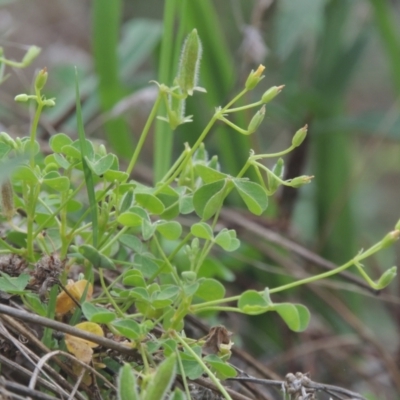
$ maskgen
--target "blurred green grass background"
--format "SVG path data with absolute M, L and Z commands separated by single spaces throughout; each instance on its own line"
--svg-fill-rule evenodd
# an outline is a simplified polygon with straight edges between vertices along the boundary
M 261 64 L 266 65 L 265 80 L 246 98 L 246 102 L 255 101 L 269 86 L 285 84 L 284 92 L 267 108 L 267 116 L 260 130 L 250 137 L 241 136 L 221 124 L 215 127 L 207 141 L 210 154 L 218 154 L 223 170 L 234 174 L 240 170 L 250 150 L 272 152 L 285 148 L 296 130 L 309 123 L 309 136 L 305 144 L 285 159 L 288 178 L 303 174 L 316 175 L 313 183 L 297 191 L 285 190 L 277 193 L 262 223 L 301 243 L 334 263 L 343 263 L 359 250 L 372 244 L 393 227 L 400 216 L 400 123 L 398 98 L 400 91 L 400 2 L 385 0 L 213 0 L 148 0 L 144 1 L 100 0 L 75 2 L 36 0 L 31 2 L 15 1 L 0 1 L 0 40 L 9 57 L 20 57 L 22 45 L 36 44 L 44 49 L 33 67 L 25 71 L 16 71 L 2 87 L 0 113 L 2 129 L 19 136 L 24 134 L 29 126 L 28 110 L 12 101 L 16 94 L 29 91 L 34 70 L 47 65 L 51 95 L 57 96 L 57 107 L 46 112 L 39 136 L 45 145 L 51 133 L 65 132 L 75 137 L 73 66 L 77 65 L 80 73 L 83 114 L 87 134 L 105 141 L 122 157 L 127 158 L 132 153 L 155 96 L 152 80 L 171 84 L 176 73 L 182 39 L 195 27 L 204 43 L 199 85 L 207 89 L 207 94 L 196 94 L 188 103 L 187 115 L 194 114 L 194 123 L 182 125 L 173 133 L 164 122 L 157 122 L 140 160 L 139 172 L 148 182 L 162 176 L 186 142 L 193 143 L 211 116 L 214 107 L 222 105 L 241 89 L 249 71 Z M 276 356 L 306 341 L 332 335 L 361 334 L 333 301 L 321 302 L 321 296 L 344 302 L 364 328 L 374 332 L 379 343 L 384 337 L 385 351 L 394 354 L 399 349 L 398 332 L 400 323 L 398 282 L 387 288 L 385 300 L 372 298 L 354 289 L 346 290 L 337 282 L 339 290 L 302 288 L 290 294 L 307 304 L 317 316 L 308 333 L 295 336 L 289 333 L 272 317 L 248 320 L 245 326 L 259 332 L 249 345 L 245 330 L 241 340 L 252 350 L 266 357 Z M 271 286 L 288 277 L 280 275 L 285 268 L 250 238 L 234 259 L 221 255 L 221 261 L 234 269 L 243 285 L 230 283 L 232 291 L 251 287 L 255 282 Z M 283 372 L 293 367 L 309 368 L 322 379 L 333 375 L 332 359 L 319 371 L 312 356 L 301 362 L 296 358 L 275 367 Z M 369 263 L 378 276 L 385 269 L 398 263 L 400 256 L 399 246 L 394 246 Z M 358 365 L 357 356 L 350 364 L 366 379 L 372 372 L 367 367 Z M 236 117 L 235 124 L 246 126 L 253 115 L 249 112 Z M 379 387 L 389 397 L 394 385 L 383 380 Z M 283 258 L 298 262 L 289 252 L 273 247 Z M 344 372 L 337 372 L 337 380 L 351 380 Z M 370 356 L 384 369 L 387 361 Z M 361 340 L 354 348 L 355 353 L 362 354 Z M 384 393 L 367 386 L 371 393 Z M 229 206 L 236 206 L 234 197 Z

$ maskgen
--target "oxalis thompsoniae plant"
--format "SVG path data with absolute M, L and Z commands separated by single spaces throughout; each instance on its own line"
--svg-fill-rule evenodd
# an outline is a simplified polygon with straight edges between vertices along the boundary
M 193 119 L 185 114 L 185 101 L 197 91 L 206 91 L 197 84 L 202 49 L 197 31 L 193 29 L 184 43 L 177 76 L 171 87 L 158 82 L 158 95 L 126 170 L 121 170 L 117 156 L 86 138 L 82 121 L 78 82 L 76 86 L 78 137 L 75 141 L 63 133 L 54 134 L 49 141 L 51 152 L 45 157 L 41 154 L 36 132 L 42 111 L 55 105 L 55 99 L 46 99 L 43 94 L 48 74 L 45 68 L 36 76 L 33 94 L 19 94 L 15 99 L 20 102 L 34 102 L 36 109 L 29 136 L 14 139 L 4 132 L 0 134 L 1 180 L 3 232 L 0 242 L 0 290 L 20 297 L 25 306 L 37 317 L 34 321 L 45 326 L 42 342 L 51 351 L 45 361 L 65 349 L 81 363 L 72 363 L 74 373 L 87 385 L 93 384 L 93 368 L 109 380 L 118 375 L 116 388 L 97 377 L 101 397 L 117 393 L 118 398 L 151 400 L 195 398 L 189 382 L 207 375 L 222 398 L 229 400 L 233 396 L 221 381 L 237 377 L 238 370 L 229 363 L 232 344 L 229 333 L 222 327 L 214 327 L 205 338 L 198 340 L 185 336 L 184 317 L 205 312 L 235 312 L 253 315 L 276 311 L 292 331 L 306 330 L 311 315 L 305 305 L 274 302 L 274 294 L 332 276 L 350 268 L 358 272 L 374 290 L 382 290 L 396 276 L 396 267 L 389 268 L 377 281 L 371 278 L 362 261 L 394 243 L 400 235 L 400 223 L 378 243 L 331 271 L 260 291 L 250 290 L 235 296 L 225 297 L 225 287 L 220 281 L 204 276 L 203 268 L 214 246 L 231 253 L 241 246 L 234 229 L 217 228 L 218 218 L 226 197 L 235 190 L 249 211 L 260 216 L 268 207 L 268 198 L 282 185 L 297 188 L 311 181 L 312 175 L 283 180 L 284 156 L 302 144 L 307 134 L 307 125 L 294 134 L 290 148 L 271 154 L 251 154 L 236 177 L 221 171 L 216 155 L 210 158 L 204 146 L 204 140 L 216 122 L 221 121 L 232 128 L 232 134 L 250 135 L 257 130 L 264 118 L 266 105 L 278 95 L 284 86 L 270 87 L 257 102 L 236 107 L 235 103 L 262 81 L 264 66 L 260 66 L 249 74 L 242 91 L 224 106 L 218 107 L 193 146 L 187 145 L 165 176 L 152 188 L 130 178 L 155 117 L 165 121 L 172 129 Z M 313 398 L 315 392 L 327 387 L 293 375 L 292 381 L 281 387 L 289 398 Z M 254 108 L 256 112 L 247 127 L 239 127 L 232 122 L 230 115 Z M 199 219 L 187 229 L 183 228 L 177 217 L 189 214 L 196 215 Z M 78 279 L 68 280 L 72 267 L 79 265 L 81 273 Z M 53 328 L 67 333 L 62 341 L 51 336 Z M 102 288 L 93 295 L 93 281 L 98 276 Z M 310 385 L 307 390 L 299 386 L 290 386 L 297 379 Z M 263 160 L 276 158 L 274 168 L 265 167 Z M 0 305 L 0 313 L 14 315 L 9 307 Z M 112 279 L 104 276 L 104 269 L 115 270 Z M 255 182 L 244 176 L 250 170 L 254 170 Z M 166 106 L 166 115 L 158 116 L 161 103 Z M 87 195 L 89 206 L 82 206 Z M 16 318 L 27 318 L 25 312 Z M 65 323 L 47 322 L 56 319 Z

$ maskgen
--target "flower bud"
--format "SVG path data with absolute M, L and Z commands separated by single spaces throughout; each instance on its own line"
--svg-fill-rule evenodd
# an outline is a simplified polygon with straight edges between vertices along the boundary
M 2 211 L 3 215 L 8 219 L 6 220 L 11 220 L 15 212 L 13 194 L 13 188 L 10 180 L 6 179 L 1 185 L 1 203 Z
M 256 71 L 252 70 L 247 79 L 245 83 L 245 87 L 247 90 L 251 90 L 255 88 L 260 81 L 265 77 L 261 75 L 265 68 L 263 65 L 259 65 L 258 69 Z
M 305 126 L 298 130 L 295 134 L 292 139 L 292 145 L 293 147 L 297 147 L 300 146 L 305 139 L 307 134 L 308 127 L 307 123 Z
M 19 102 L 27 102 L 29 100 L 29 96 L 26 94 L 20 94 L 16 96 L 15 95 L 14 101 Z
M 193 271 L 183 271 L 181 275 L 182 275 L 182 277 L 186 283 L 192 283 L 196 281 L 197 276 L 195 272 Z
M 187 37 L 183 46 L 178 73 L 177 80 L 178 84 L 184 93 L 186 93 L 189 95 L 193 95 L 193 91 L 197 85 L 200 62 L 202 51 L 202 46 L 196 29 L 194 29 Z
M 280 184 L 280 182 L 276 179 L 275 175 L 281 178 L 283 177 L 284 169 L 284 160 L 280 157 L 277 162 L 274 166 L 272 170 L 274 174 L 274 175 L 270 173 L 267 174 L 268 178 L 268 186 L 271 193 L 271 194 L 275 192 L 278 188 Z
M 298 188 L 306 184 L 310 183 L 314 176 L 307 176 L 303 175 L 295 178 L 290 181 L 290 186 L 294 188 Z
M 43 101 L 43 105 L 44 105 L 48 107 L 54 107 L 55 105 L 56 104 L 54 99 L 47 99 Z
M 397 267 L 393 267 L 384 272 L 378 281 L 376 285 L 376 289 L 379 290 L 380 290 L 388 286 L 393 280 L 396 277 L 397 273 Z
M 284 85 L 280 86 L 274 86 L 270 88 L 263 94 L 261 99 L 262 103 L 267 103 L 271 101 L 281 92 L 284 87 Z
M 400 235 L 400 230 L 397 229 L 393 231 L 388 233 L 381 241 L 381 247 L 382 249 L 390 246 L 399 239 Z
M 395 226 L 395 230 L 400 230 L 400 219 L 396 224 Z
M 5 132 L 0 132 L 0 142 L 6 143 L 14 148 L 15 148 L 15 141 Z
M 261 124 L 264 118 L 265 114 L 265 106 L 261 106 L 263 107 L 259 110 L 257 112 L 253 117 L 250 122 L 247 131 L 247 135 L 254 133 Z
M 35 46 L 31 46 L 26 53 L 23 58 L 21 62 L 21 64 L 25 67 L 31 64 L 32 61 L 38 56 L 41 51 L 41 50 L 39 47 Z
M 35 86 L 36 90 L 40 91 L 45 86 L 48 76 L 47 69 L 46 67 L 39 71 L 35 81 Z

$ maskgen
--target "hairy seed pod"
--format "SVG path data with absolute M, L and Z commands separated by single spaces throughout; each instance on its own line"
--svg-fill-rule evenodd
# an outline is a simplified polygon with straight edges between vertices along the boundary
M 2 212 L 5 217 L 9 220 L 12 218 L 15 212 L 13 194 L 13 188 L 10 180 L 6 179 L 1 185 L 1 200 Z

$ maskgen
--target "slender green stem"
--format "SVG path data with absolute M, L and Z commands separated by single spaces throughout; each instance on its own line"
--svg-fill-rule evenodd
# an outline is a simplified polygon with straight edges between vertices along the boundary
M 185 341 L 184 339 L 179 336 L 175 331 L 172 336 L 179 341 L 186 351 L 191 354 L 194 359 L 198 362 L 207 374 L 209 377 L 217 387 L 226 400 L 232 400 L 232 399 L 224 387 L 219 380 L 206 365 L 202 359 L 197 354 Z
M 283 285 L 269 290 L 270 294 L 276 293 L 306 284 L 314 282 L 319 280 L 324 279 L 337 274 L 345 270 L 354 265 L 357 265 L 362 260 L 370 256 L 378 251 L 382 248 L 382 240 L 366 251 L 357 255 L 346 263 L 332 270 L 316 275 Z M 241 295 L 237 295 L 222 299 L 210 301 L 205 303 L 197 304 L 191 306 L 191 312 L 199 312 L 210 308 L 210 306 L 215 306 L 221 304 L 239 300 Z M 259 294 L 263 295 L 263 291 L 259 291 Z
M 253 155 L 249 158 L 252 160 L 256 160 L 268 158 L 274 158 L 279 157 L 285 155 L 289 153 L 295 148 L 294 146 L 290 146 L 290 147 L 280 152 L 268 154 L 265 154 Z
M 144 143 L 147 137 L 151 125 L 157 114 L 158 109 L 163 96 L 161 92 L 159 91 L 157 98 L 154 104 L 150 114 L 147 120 L 142 132 L 139 140 L 137 144 L 133 155 L 126 171 L 129 176 L 130 176 L 136 163 Z
M 78 187 L 68 198 L 64 200 L 56 210 L 41 224 L 33 234 L 33 238 L 35 238 L 43 229 L 60 211 L 64 209 L 67 203 L 70 199 L 74 198 L 77 193 L 84 187 L 85 183 L 84 180 Z
M 264 104 L 261 100 L 260 101 L 250 104 L 243 106 L 238 107 L 224 110 L 224 113 L 232 113 L 241 111 L 256 107 Z
M 172 275 L 175 280 L 176 284 L 179 284 L 180 282 L 179 276 L 177 272 L 175 267 L 172 265 L 170 261 L 166 255 L 159 242 L 156 233 L 153 237 L 153 240 L 161 256 L 166 264 L 170 269 L 172 271 Z M 149 278 L 148 282 L 152 282 L 158 275 L 158 274 L 162 272 L 164 266 L 160 268 Z
M 6 248 L 8 250 L 0 250 L 0 254 L 5 253 L 9 254 L 7 253 L 11 252 L 13 254 L 23 255 L 25 251 L 25 249 L 19 249 L 15 248 L 10 245 L 0 237 L 0 244 L 1 246 Z
M 40 91 L 35 88 L 36 94 L 37 107 L 35 113 L 33 121 L 31 126 L 30 139 L 30 165 L 32 169 L 35 167 L 34 158 L 35 155 L 34 150 L 35 141 L 36 139 L 37 129 L 41 113 L 43 109 L 44 105 L 42 100 L 41 97 Z
M 102 252 L 103 252 L 119 239 L 120 236 L 126 232 L 129 228 L 130 227 L 125 226 L 116 234 L 112 236 L 111 240 L 104 244 L 103 243 L 99 251 Z
M 190 391 L 188 385 L 186 375 L 184 371 L 182 360 L 180 356 L 180 353 L 177 348 L 176 350 L 177 358 L 180 371 L 182 378 L 183 384 L 185 391 L 187 399 L 190 399 L 191 397 Z
M 107 297 L 109 301 L 114 307 L 115 310 L 119 317 L 124 317 L 124 314 L 120 309 L 114 299 L 109 292 L 104 280 L 103 269 L 101 268 L 99 268 L 98 273 L 99 271 L 99 275 L 100 281 L 103 291 Z
M 238 132 L 244 135 L 248 135 L 248 131 L 241 128 L 236 125 L 224 117 L 222 116 L 220 116 L 219 119 L 232 128 Z
M 190 239 L 193 235 L 189 232 L 185 237 L 173 251 L 169 256 L 168 258 L 170 261 L 173 260 L 176 255 L 180 250 Z

